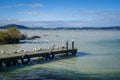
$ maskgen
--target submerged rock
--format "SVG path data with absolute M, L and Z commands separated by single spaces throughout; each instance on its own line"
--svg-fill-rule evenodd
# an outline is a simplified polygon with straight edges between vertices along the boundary
M 21 36 L 20 40 L 24 40 L 27 39 L 27 35 L 23 34 L 21 34 Z
M 26 35 L 22 34 L 21 36 L 21 40 L 33 40 L 37 38 L 41 38 L 41 37 L 36 35 L 34 36 L 29 37 Z
M 31 36 L 33 37 L 28 37 L 25 39 L 29 40 L 33 40 L 37 38 L 42 38 L 39 36 Z

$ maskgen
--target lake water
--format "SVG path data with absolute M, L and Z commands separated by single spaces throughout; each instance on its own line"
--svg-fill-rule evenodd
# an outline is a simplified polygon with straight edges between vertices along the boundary
M 32 51 L 34 47 L 35 48 L 43 48 L 45 49 L 49 47 L 54 44 L 55 44 L 55 47 L 62 46 L 60 45 L 65 45 L 65 41 L 67 40 L 69 41 L 69 45 L 71 48 L 71 40 L 73 39 L 75 42 L 75 46 L 78 50 L 78 52 L 76 56 L 73 57 L 69 56 L 71 57 L 56 58 L 51 61 L 38 61 L 40 60 L 35 61 L 31 61 L 29 64 L 23 65 L 12 66 L 5 69 L 1 69 L 0 72 L 0 80 L 47 80 L 94 80 L 120 80 L 120 31 L 107 31 L 97 30 L 93 31 L 85 30 L 21 30 L 21 32 L 29 36 L 37 35 L 41 36 L 41 38 L 34 40 L 29 40 L 21 41 L 21 43 L 20 44 L 0 45 L 0 51 L 4 50 L 5 52 L 10 54 L 10 53 L 16 51 L 14 50 L 24 49 L 28 51 Z

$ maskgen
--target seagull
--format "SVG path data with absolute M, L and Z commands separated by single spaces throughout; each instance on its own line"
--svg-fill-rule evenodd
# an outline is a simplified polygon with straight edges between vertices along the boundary
M 5 52 L 5 51 L 1 51 L 3 55 Z
M 34 51 L 38 50 L 36 49 L 38 48 L 33 48 Z
M 42 49 L 43 48 L 39 48 L 40 52 Z

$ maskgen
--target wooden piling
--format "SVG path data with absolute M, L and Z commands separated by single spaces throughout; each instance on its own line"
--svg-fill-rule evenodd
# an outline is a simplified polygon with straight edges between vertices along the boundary
M 72 49 L 74 49 L 74 40 L 72 40 Z
M 68 55 L 68 39 L 66 42 L 66 52 L 67 50 L 66 55 L 67 57 Z
M 74 50 L 74 40 L 72 40 L 72 50 Z M 72 52 L 72 55 L 76 55 L 77 50 L 76 50 Z
M 0 62 L 0 68 L 2 66 L 2 62 Z

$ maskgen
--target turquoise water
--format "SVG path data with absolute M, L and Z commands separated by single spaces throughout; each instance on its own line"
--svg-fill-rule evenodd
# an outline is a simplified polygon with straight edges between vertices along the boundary
M 0 80 L 31 80 L 29 79 L 38 80 L 50 80 L 48 79 L 57 80 L 96 80 L 119 80 L 120 78 L 120 31 L 95 31 L 67 30 L 61 30 L 63 31 L 57 30 L 21 30 L 21 32 L 26 34 L 29 36 L 38 35 L 42 37 L 39 39 L 33 40 L 29 40 L 21 41 L 21 43 L 20 44 L 0 45 L 0 51 L 4 50 L 7 52 L 5 53 L 10 53 L 14 51 L 14 50 L 23 49 L 27 50 L 28 51 L 32 51 L 34 47 L 35 48 L 39 48 L 41 47 L 46 49 L 47 48 L 54 44 L 55 44 L 55 47 L 62 46 L 60 45 L 65 45 L 65 41 L 68 40 L 69 42 L 70 47 L 72 38 L 75 42 L 75 47 L 78 48 L 78 52 L 76 56 L 72 57 L 71 56 L 67 57 L 59 58 L 55 58 L 54 60 L 50 61 L 41 61 L 37 60 L 35 61 L 31 61 L 29 64 L 23 65 L 12 66 L 4 69 L 2 68 L 0 71 Z

